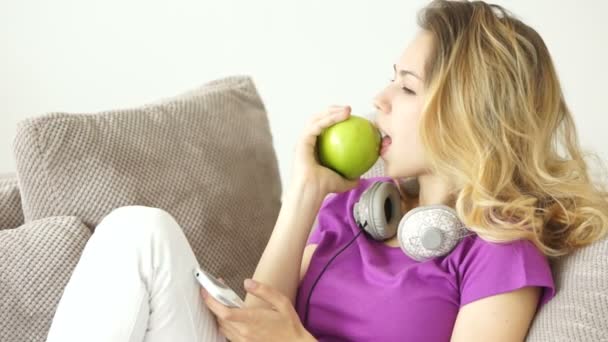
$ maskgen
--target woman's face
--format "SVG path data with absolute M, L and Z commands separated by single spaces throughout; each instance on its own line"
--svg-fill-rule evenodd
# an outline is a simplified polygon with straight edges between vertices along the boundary
M 383 145 L 390 141 L 390 145 L 383 152 L 381 157 L 385 160 L 385 175 L 395 178 L 417 176 L 426 172 L 427 166 L 419 140 L 418 126 L 425 94 L 424 81 L 425 77 L 424 72 L 425 63 L 430 53 L 432 45 L 432 36 L 430 32 L 421 30 L 406 48 L 394 66 L 395 72 L 393 80 L 377 94 L 374 100 L 374 104 L 378 111 L 375 121 L 379 128 L 391 138 L 383 140 Z

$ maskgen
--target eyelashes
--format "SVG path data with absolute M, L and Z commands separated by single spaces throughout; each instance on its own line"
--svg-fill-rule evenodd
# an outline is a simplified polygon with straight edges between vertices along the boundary
M 416 95 L 416 93 L 412 90 L 406 87 L 402 87 L 401 89 L 406 93 L 412 95 Z
M 411 95 L 416 95 L 416 93 L 412 90 L 411 89 L 404 86 L 401 87 L 401 88 L 406 94 Z M 389 82 L 392 83 L 396 80 L 393 79 L 389 79 Z

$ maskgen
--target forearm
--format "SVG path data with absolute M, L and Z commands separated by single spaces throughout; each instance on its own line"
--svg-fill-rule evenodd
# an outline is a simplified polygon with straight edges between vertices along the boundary
M 294 305 L 296 293 L 299 282 L 299 275 L 305 243 L 309 235 L 315 218 L 322 203 L 324 197 L 323 193 L 308 185 L 305 181 L 295 180 L 286 194 L 274 228 L 268 243 L 260 259 L 252 278 L 260 282 L 273 286 L 289 298 Z M 247 293 L 245 300 L 247 306 L 269 306 L 266 302 Z

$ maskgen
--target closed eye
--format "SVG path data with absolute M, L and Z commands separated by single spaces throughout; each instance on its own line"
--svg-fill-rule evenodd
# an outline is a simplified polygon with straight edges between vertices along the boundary
M 416 93 L 412 90 L 406 87 L 402 87 L 401 89 L 408 94 L 412 95 L 416 95 Z
M 406 93 L 410 95 L 416 95 L 416 93 L 412 90 L 411 89 L 404 86 L 400 88 Z M 393 79 L 388 80 L 392 83 L 396 80 Z

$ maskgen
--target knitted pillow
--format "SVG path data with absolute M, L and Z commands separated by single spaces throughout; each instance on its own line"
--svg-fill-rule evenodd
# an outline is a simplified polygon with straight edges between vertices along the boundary
M 18 184 L 18 180 L 15 174 L 2 174 L 0 177 L 0 230 L 14 228 L 22 225 L 24 221 L 23 212 L 21 206 L 21 199 Z
M 91 234 L 89 229 L 76 217 L 62 216 L 64 217 L 51 217 L 29 222 L 18 228 L 0 231 L 0 341 L 45 341 L 58 302 L 86 243 Z
M 584 341 L 608 341 L 608 268 L 608 237 L 571 254 L 552 261 L 552 268 L 557 291 L 555 297 L 540 309 L 531 327 L 526 342 L 536 342 L 553 341 L 557 342 Z
M 48 216 L 63 215 L 77 215 L 91 230 L 114 208 L 126 205 L 141 205 L 161 208 L 172 214 L 183 229 L 201 265 L 217 276 L 223 277 L 236 292 L 244 297 L 243 279 L 252 275 L 273 228 L 280 208 L 281 184 L 266 111 L 251 78 L 246 76 L 235 76 L 209 82 L 196 90 L 142 107 L 89 114 L 54 113 L 20 122 L 14 144 L 17 168 L 20 176 L 25 222 Z

